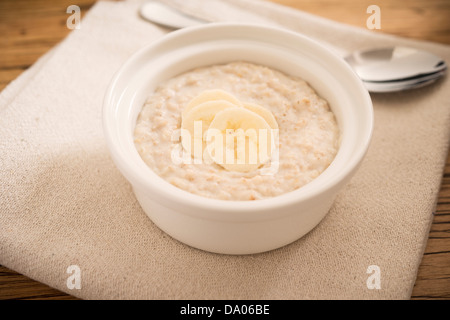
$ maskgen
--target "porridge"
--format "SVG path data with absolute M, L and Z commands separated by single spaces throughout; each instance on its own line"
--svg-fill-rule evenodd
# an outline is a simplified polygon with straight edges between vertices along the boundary
M 145 163 L 157 174 L 176 187 L 204 197 L 228 200 L 255 200 L 273 197 L 302 187 L 320 175 L 332 162 L 339 148 L 339 129 L 335 118 L 326 101 L 319 97 L 305 81 L 266 67 L 245 62 L 233 62 L 228 64 L 199 68 L 173 78 L 159 85 L 147 100 L 138 117 L 134 133 L 135 146 Z

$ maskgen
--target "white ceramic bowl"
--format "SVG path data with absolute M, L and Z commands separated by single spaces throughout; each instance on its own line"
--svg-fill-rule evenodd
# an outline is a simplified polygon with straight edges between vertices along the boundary
M 116 74 L 106 93 L 103 110 L 103 122 L 106 139 L 112 157 L 118 168 L 130 183 L 139 202 L 145 212 L 156 225 L 174 238 L 188 245 L 211 252 L 229 254 L 248 254 L 262 252 L 278 248 L 297 240 L 316 226 L 328 212 L 336 195 L 355 173 L 366 153 L 371 138 L 373 123 L 373 112 L 370 96 L 357 76 L 344 61 L 316 42 L 299 34 L 281 29 L 257 25 L 218 23 L 180 30 L 169 34 L 142 49 L 131 57 Z M 337 119 L 341 132 L 341 145 L 335 160 L 320 176 L 302 188 L 273 198 L 253 201 L 230 201 L 211 199 L 195 195 L 171 185 L 156 174 L 144 163 L 133 144 L 133 131 L 137 117 L 147 97 L 160 82 L 197 67 L 243 60 L 267 66 L 304 79 L 324 98 L 328 101 Z

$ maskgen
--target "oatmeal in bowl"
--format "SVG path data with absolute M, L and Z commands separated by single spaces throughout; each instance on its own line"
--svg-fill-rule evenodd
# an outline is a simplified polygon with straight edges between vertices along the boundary
M 303 80 L 270 68 L 252 63 L 238 61 L 225 64 L 197 68 L 170 79 L 159 85 L 149 97 L 138 117 L 134 133 L 134 142 L 141 157 L 152 170 L 174 186 L 204 197 L 227 200 L 256 200 L 269 198 L 298 189 L 319 176 L 333 161 L 339 147 L 339 129 L 335 117 L 328 104 Z M 248 153 L 246 159 L 239 159 L 237 138 L 233 143 L 233 156 L 226 161 L 226 148 L 222 153 L 221 161 L 208 161 L 206 133 L 212 121 L 215 128 L 217 122 L 225 122 L 221 128 L 233 133 L 242 128 L 251 129 L 251 124 L 255 125 L 255 134 L 262 128 L 275 131 L 264 141 L 273 141 L 273 145 L 265 163 L 256 157 L 252 164 Z M 194 156 L 194 121 L 199 121 L 202 127 L 198 155 Z M 186 137 L 182 137 L 181 130 L 186 130 Z M 252 139 L 247 139 L 247 144 L 251 143 Z M 254 121 L 260 119 L 261 125 Z M 255 145 L 262 141 L 255 140 Z
M 276 249 L 297 240 L 314 228 L 328 213 L 337 195 L 357 171 L 368 149 L 373 129 L 373 112 L 370 97 L 362 82 L 342 59 L 311 39 L 284 29 L 242 23 L 213 23 L 173 32 L 146 46 L 130 58 L 115 75 L 106 93 L 103 109 L 103 124 L 106 141 L 112 160 L 129 183 L 142 209 L 157 226 L 175 239 L 198 249 L 223 254 L 250 254 Z

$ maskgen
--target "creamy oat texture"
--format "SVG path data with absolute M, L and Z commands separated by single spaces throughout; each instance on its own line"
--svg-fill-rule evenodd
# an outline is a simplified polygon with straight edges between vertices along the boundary
M 306 82 L 266 67 L 245 62 L 234 62 L 224 65 L 218 65 L 196 69 L 173 78 L 158 86 L 148 99 L 138 117 L 134 134 L 136 148 L 146 164 L 160 176 L 175 186 L 190 192 L 204 197 L 228 200 L 254 200 L 268 198 L 283 194 L 302 187 L 320 175 L 333 161 L 339 146 L 339 129 L 335 118 L 326 101 L 320 98 Z M 275 117 L 279 127 L 279 165 L 274 174 L 262 175 L 260 170 L 275 165 L 269 162 L 258 170 L 245 173 L 229 171 L 214 163 L 186 164 L 173 161 L 172 154 L 181 144 L 175 133 L 180 129 L 182 111 L 191 100 L 203 90 L 222 89 L 232 94 L 240 100 L 258 104 L 270 110 Z

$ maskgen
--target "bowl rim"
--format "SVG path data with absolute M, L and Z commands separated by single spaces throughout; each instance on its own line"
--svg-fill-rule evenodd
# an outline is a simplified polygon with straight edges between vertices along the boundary
M 300 202 L 314 199 L 327 191 L 335 188 L 357 168 L 367 153 L 373 134 L 374 115 L 371 97 L 360 79 L 347 63 L 321 43 L 302 34 L 284 28 L 253 23 L 223 22 L 216 22 L 177 30 L 163 36 L 159 39 L 146 45 L 129 57 L 114 75 L 108 87 L 104 98 L 102 119 L 105 139 L 109 150 L 116 165 L 132 186 L 139 186 L 154 194 L 154 198 L 168 206 L 176 206 L 184 208 L 195 215 L 205 217 L 204 212 L 215 212 L 218 218 L 221 213 L 240 213 L 245 213 L 258 219 L 263 218 L 262 212 L 273 212 L 284 207 L 292 206 Z M 341 171 L 320 188 L 310 189 L 305 193 L 304 186 L 274 197 L 249 201 L 226 200 L 204 197 L 179 188 L 174 186 L 151 170 L 158 177 L 154 179 L 149 179 L 133 169 L 129 159 L 117 152 L 118 146 L 112 137 L 110 130 L 114 130 L 109 120 L 109 115 L 116 85 L 124 72 L 149 50 L 186 35 L 207 29 L 212 31 L 223 28 L 256 28 L 262 31 L 273 31 L 286 34 L 310 43 L 347 71 L 354 81 L 354 91 L 359 93 L 365 104 L 360 108 L 366 108 L 366 121 L 369 125 L 362 145 L 352 157 L 352 161 Z

